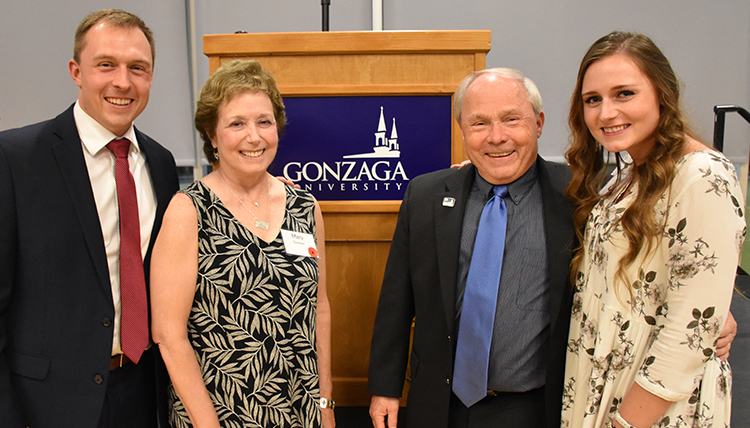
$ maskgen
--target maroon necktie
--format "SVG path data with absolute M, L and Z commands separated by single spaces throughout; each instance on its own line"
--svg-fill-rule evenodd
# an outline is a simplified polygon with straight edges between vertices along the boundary
M 129 169 L 128 154 L 130 146 L 130 141 L 126 139 L 114 139 L 106 147 L 116 156 L 115 169 L 117 194 L 119 214 L 120 248 L 119 258 L 120 266 L 121 324 L 120 340 L 123 353 L 134 362 L 137 363 L 148 344 L 148 316 L 144 269 L 141 248 L 140 226 L 135 185 L 134 179 Z

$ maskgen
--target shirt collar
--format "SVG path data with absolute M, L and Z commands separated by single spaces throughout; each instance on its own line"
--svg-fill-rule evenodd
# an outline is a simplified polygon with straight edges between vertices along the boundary
M 537 180 L 538 175 L 537 168 L 537 162 L 535 161 L 529 169 L 520 177 L 514 181 L 506 185 L 508 192 L 511 201 L 518 205 L 521 201 L 529 192 Z M 481 194 L 485 195 L 485 201 L 489 199 L 489 194 L 494 186 L 485 180 L 478 172 L 475 176 L 475 182 Z
M 118 136 L 111 132 L 84 111 L 80 106 L 77 100 L 74 107 L 74 118 L 82 143 L 91 156 L 94 156 L 107 146 L 107 144 L 114 139 L 123 138 L 130 140 L 136 152 L 140 150 L 135 134 L 133 125 L 132 124 L 122 136 Z

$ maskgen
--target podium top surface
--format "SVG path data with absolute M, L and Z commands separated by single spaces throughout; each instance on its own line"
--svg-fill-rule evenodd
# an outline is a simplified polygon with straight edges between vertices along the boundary
M 420 52 L 488 52 L 491 47 L 491 30 L 447 30 L 443 31 L 378 31 L 304 32 L 274 33 L 247 33 L 203 35 L 204 55 L 216 55 L 253 54 L 255 55 L 296 54 L 377 53 Z

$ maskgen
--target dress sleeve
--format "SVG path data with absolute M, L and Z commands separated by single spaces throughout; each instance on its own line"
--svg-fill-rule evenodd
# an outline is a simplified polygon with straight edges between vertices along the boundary
M 745 232 L 744 207 L 738 180 L 730 162 L 720 154 L 712 152 L 699 153 L 679 168 L 668 197 L 668 211 L 657 215 L 666 216 L 664 235 L 656 252 L 665 258 L 665 304 L 656 318 L 646 319 L 657 327 L 652 346 L 635 380 L 646 390 L 669 401 L 685 400 L 696 392 L 697 382 L 701 379 L 706 365 L 715 361 L 715 346 L 729 310 L 738 259 Z

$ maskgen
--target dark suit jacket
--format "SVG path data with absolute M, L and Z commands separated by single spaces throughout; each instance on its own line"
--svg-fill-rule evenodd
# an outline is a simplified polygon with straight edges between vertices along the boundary
M 52 120 L 0 133 L 0 424 L 4 427 L 95 427 L 103 404 L 111 357 L 114 309 L 103 237 L 79 137 L 71 107 Z M 153 246 L 167 204 L 178 187 L 175 163 L 170 152 L 136 129 L 138 142 L 146 157 L 157 200 L 157 212 L 151 240 Z M 147 280 L 150 252 L 150 246 L 145 263 Z
M 407 407 L 407 427 L 447 428 L 456 333 L 455 316 L 456 286 L 459 246 L 465 205 L 475 176 L 476 168 L 472 166 L 457 170 L 453 169 L 443 170 L 417 177 L 409 184 L 401 207 L 382 286 L 373 335 L 369 377 L 369 391 L 375 395 L 399 397 L 402 391 L 409 353 L 410 329 L 414 318 L 413 343 L 410 362 L 411 382 Z M 566 166 L 549 163 L 539 158 L 538 165 L 546 230 L 550 285 L 551 334 L 546 392 L 547 412 L 550 427 L 559 427 L 565 353 L 570 315 L 571 290 L 568 279 L 568 268 L 575 239 L 572 218 L 572 204 L 562 196 L 569 179 L 569 170 Z M 454 208 L 443 206 L 443 197 L 453 197 L 456 201 Z

